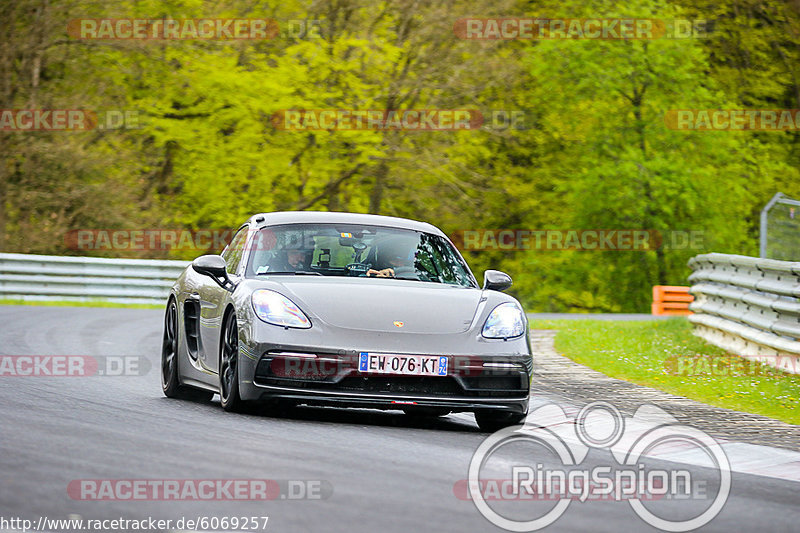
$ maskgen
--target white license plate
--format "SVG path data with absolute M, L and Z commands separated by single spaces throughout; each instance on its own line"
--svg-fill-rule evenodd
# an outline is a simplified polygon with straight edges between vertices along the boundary
M 359 352 L 359 372 L 371 373 L 434 376 L 447 376 L 447 356 L 408 355 L 377 353 Z

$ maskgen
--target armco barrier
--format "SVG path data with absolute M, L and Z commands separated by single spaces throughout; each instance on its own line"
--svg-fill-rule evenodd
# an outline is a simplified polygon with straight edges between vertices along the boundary
M 168 260 L 114 259 L 0 253 L 0 299 L 84 301 L 96 300 L 123 303 L 165 304 L 169 289 L 189 262 Z
M 800 267 L 800 262 L 792 262 L 725 254 L 711 253 L 696 256 L 688 261 L 693 273 L 688 277 L 691 284 L 690 292 L 696 299 L 689 307 L 695 314 L 688 317 L 695 327 L 695 333 L 706 340 L 730 352 L 746 357 L 778 355 L 792 357 L 794 363 L 782 368 L 789 371 L 800 368 Z

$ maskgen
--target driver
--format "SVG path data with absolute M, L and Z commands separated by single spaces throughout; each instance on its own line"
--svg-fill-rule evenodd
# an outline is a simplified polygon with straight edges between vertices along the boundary
M 411 254 L 409 248 L 401 242 L 396 241 L 382 245 L 378 250 L 377 257 L 384 268 L 378 269 L 369 269 L 366 275 L 369 277 L 394 277 L 399 273 L 413 272 L 413 264 L 410 258 Z
M 289 272 L 306 271 L 311 263 L 312 255 L 312 250 L 292 248 L 294 249 L 285 249 L 277 256 L 278 264 L 269 270 L 271 271 L 280 272 Z
M 293 249 L 287 251 L 287 263 L 290 269 L 295 271 L 304 270 L 310 265 L 311 259 L 311 251 L 307 250 Z

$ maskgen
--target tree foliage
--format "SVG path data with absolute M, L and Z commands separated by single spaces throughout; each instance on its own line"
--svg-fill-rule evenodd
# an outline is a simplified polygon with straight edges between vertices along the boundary
M 515 277 L 514 292 L 532 311 L 646 311 L 653 284 L 686 284 L 688 257 L 707 251 L 753 254 L 757 249 L 758 209 L 777 191 L 800 196 L 798 132 L 675 131 L 665 126 L 664 115 L 674 109 L 800 109 L 800 11 L 791 0 L 738 0 L 722 3 L 700 0 L 564 1 L 404 0 L 366 3 L 349 0 L 283 1 L 128 0 L 112 3 L 89 0 L 21 0 L 0 3 L 0 109 L 137 110 L 139 127 L 71 132 L 0 132 L 0 251 L 71 254 L 64 235 L 77 228 L 234 228 L 253 212 L 306 209 L 369 212 L 429 220 L 449 233 L 467 229 L 643 229 L 661 232 L 667 245 L 644 251 L 493 250 L 466 253 L 472 269 L 501 268 Z M 521 41 L 459 39 L 452 30 L 456 19 L 469 16 L 490 17 L 705 19 L 713 22 L 706 38 L 639 40 L 564 39 Z M 487 121 L 479 129 L 464 131 L 287 131 L 275 126 L 273 114 L 285 109 L 479 109 L 484 115 L 520 113 L 525 122 L 511 126 Z M 218 41 L 208 40 L 76 40 L 67 34 L 69 20 L 84 18 L 270 18 L 280 21 L 284 33 L 271 40 Z M 701 247 L 674 246 L 673 235 L 702 232 Z M 189 257 L 191 252 L 147 252 L 138 255 L 153 257 Z M 288 22 L 318 28 L 318 32 L 286 32 Z

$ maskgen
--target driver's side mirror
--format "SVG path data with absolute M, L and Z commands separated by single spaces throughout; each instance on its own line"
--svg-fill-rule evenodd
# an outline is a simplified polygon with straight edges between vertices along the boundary
M 512 286 L 512 278 L 507 274 L 503 272 L 495 270 L 486 270 L 484 273 L 484 281 L 483 290 L 493 290 L 502 291 Z
M 192 268 L 200 274 L 205 275 L 210 277 L 222 287 L 232 291 L 234 285 L 229 278 L 227 273 L 225 260 L 220 255 L 204 255 L 195 259 L 192 263 Z

